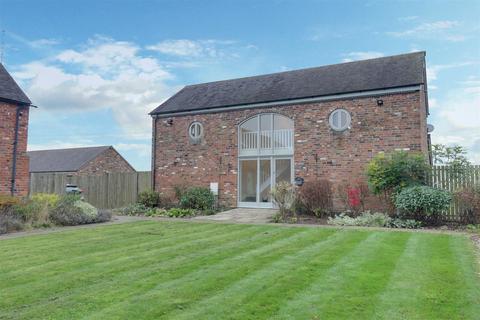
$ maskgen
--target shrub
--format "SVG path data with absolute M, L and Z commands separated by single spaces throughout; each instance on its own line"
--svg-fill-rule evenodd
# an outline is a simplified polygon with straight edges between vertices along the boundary
M 61 197 L 57 194 L 41 193 L 37 193 L 31 196 L 31 200 L 38 203 L 43 203 L 47 205 L 49 207 L 54 207 L 58 202 L 60 198 Z
M 0 195 L 0 210 L 4 208 L 13 206 L 21 203 L 21 199 L 17 197 L 10 196 L 4 195 Z
M 413 229 L 417 229 L 422 227 L 422 223 L 413 219 L 407 219 L 395 218 L 390 221 L 390 223 L 388 227 L 393 228 L 398 228 Z
M 152 208 L 156 207 L 159 205 L 160 195 L 158 192 L 151 190 L 145 190 L 147 191 L 143 191 L 138 194 L 138 203 L 142 204 L 147 207 Z
M 49 211 L 53 209 L 57 204 L 60 198 L 60 196 L 56 194 L 38 193 L 33 195 L 30 199 L 30 201 L 34 209 L 33 217 L 32 226 L 36 227 L 38 226 L 45 227 L 50 225 L 49 216 Z
M 389 195 L 394 191 L 406 187 L 414 185 L 423 185 L 426 181 L 426 175 L 428 167 L 423 155 L 401 151 L 397 151 L 387 155 L 381 153 L 374 157 L 367 166 L 367 175 L 370 188 L 374 194 L 380 194 Z
M 470 224 L 480 224 L 480 184 L 476 184 L 464 188 L 459 190 L 460 191 L 455 192 L 454 196 L 457 202 L 462 213 L 464 222 Z
M 160 206 L 167 209 L 178 206 L 178 199 L 173 194 L 169 193 L 165 194 L 161 193 L 160 195 L 159 202 L 159 206 Z
M 110 221 L 112 217 L 112 213 L 110 210 L 102 209 L 97 211 L 99 212 L 98 213 L 95 219 L 95 222 L 98 223 L 102 222 L 106 222 Z
M 208 188 L 198 187 L 192 187 L 183 194 L 180 199 L 180 206 L 185 209 L 204 210 L 209 210 L 214 208 L 215 198 L 213 194 Z
M 273 200 L 278 206 L 282 220 L 285 220 L 288 213 L 292 208 L 296 200 L 296 195 L 295 188 L 292 184 L 285 181 L 282 181 L 273 188 L 271 192 Z
M 337 191 L 338 197 L 342 200 L 344 207 L 351 211 L 357 215 L 361 212 L 365 210 L 365 202 L 370 193 L 369 190 L 368 185 L 365 181 L 361 180 L 357 180 L 352 183 L 343 183 L 338 186 Z
M 451 194 L 447 191 L 425 186 L 414 186 L 403 189 L 395 195 L 395 205 L 400 211 L 402 215 L 408 217 L 413 216 L 416 220 L 425 221 L 436 222 L 441 213 L 449 208 L 452 198 Z
M 2 206 L 0 209 L 0 234 L 6 233 L 14 231 L 19 231 L 24 229 L 25 225 L 23 219 L 16 214 L 13 206 L 9 205 L 10 206 Z
M 174 191 L 175 197 L 179 202 L 180 200 L 189 188 L 189 184 L 185 181 L 183 181 L 174 185 Z
M 307 182 L 299 189 L 299 199 L 308 214 L 313 214 L 318 217 L 322 217 L 329 214 L 333 208 L 333 198 L 332 183 L 328 180 L 316 180 L 314 181 Z
M 122 215 L 133 216 L 144 215 L 149 209 L 144 205 L 140 203 L 136 203 L 127 206 L 123 208 L 119 209 L 120 214 Z
M 58 225 L 68 226 L 108 221 L 104 219 L 110 218 L 110 214 L 105 211 L 98 212 L 98 210 L 89 204 L 81 200 L 79 196 L 70 194 L 62 196 L 55 207 L 50 212 L 49 216 L 52 222 Z
M 98 216 L 98 210 L 93 206 L 87 202 L 83 201 L 75 201 L 74 204 L 74 206 L 80 209 L 84 215 L 93 219 Z
M 191 209 L 176 208 L 172 208 L 164 212 L 164 215 L 168 217 L 190 217 L 195 215 L 195 210 Z
M 381 213 L 370 213 L 368 210 L 357 217 L 354 218 L 349 216 L 344 213 L 328 219 L 328 224 L 342 226 L 357 226 L 380 227 L 388 227 L 392 219 L 387 214 Z

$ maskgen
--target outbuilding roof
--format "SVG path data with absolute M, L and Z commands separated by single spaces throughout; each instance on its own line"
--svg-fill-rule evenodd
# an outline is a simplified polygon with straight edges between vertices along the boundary
M 243 78 L 205 83 L 186 86 L 151 112 L 150 115 L 165 114 L 221 108 L 252 104 L 327 96 L 341 94 L 404 87 L 426 83 L 425 76 L 425 51 L 413 53 L 331 65 Z
M 102 153 L 112 147 L 110 146 L 99 146 L 97 147 L 89 147 L 77 148 L 59 149 L 45 150 L 31 151 L 27 152 L 29 159 L 29 172 L 73 172 L 77 171 L 90 161 L 94 159 Z
M 32 103 L 8 72 L 0 62 L 0 100 L 4 100 L 8 101 L 22 104 L 26 105 L 30 105 Z

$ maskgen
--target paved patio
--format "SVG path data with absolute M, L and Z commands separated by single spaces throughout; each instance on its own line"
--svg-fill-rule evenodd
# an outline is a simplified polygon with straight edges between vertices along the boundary
M 277 210 L 271 209 L 242 208 L 241 208 L 237 208 L 229 210 L 214 215 L 208 216 L 200 216 L 193 218 L 193 220 L 216 221 L 230 222 L 249 223 L 266 223 L 271 222 L 271 218 L 276 214 Z

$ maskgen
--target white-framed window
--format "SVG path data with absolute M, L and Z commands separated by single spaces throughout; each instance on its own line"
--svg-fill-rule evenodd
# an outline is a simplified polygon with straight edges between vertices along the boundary
M 279 155 L 284 155 L 293 154 L 294 134 L 294 124 L 293 120 L 283 115 L 274 113 L 262 113 L 247 119 L 239 125 L 239 142 L 240 156 L 259 155 L 257 154 L 266 155 L 272 154 Z
M 188 130 L 189 136 L 191 139 L 196 141 L 201 139 L 203 136 L 203 126 L 200 122 L 196 121 L 192 123 L 191 123 Z
M 333 130 L 339 132 L 344 131 L 350 128 L 351 122 L 351 116 L 349 112 L 347 110 L 343 109 L 336 109 L 330 114 L 329 119 L 329 124 L 332 129 Z

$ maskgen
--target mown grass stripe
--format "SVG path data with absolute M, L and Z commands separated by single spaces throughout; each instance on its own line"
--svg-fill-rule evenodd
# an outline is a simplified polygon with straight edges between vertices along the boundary
M 99 233 L 92 237 L 91 232 L 79 233 L 79 230 L 71 231 L 75 233 L 74 237 L 64 237 L 64 233 L 52 239 L 56 239 L 51 246 L 45 247 L 35 241 L 38 236 L 33 236 L 30 240 L 30 252 L 19 250 L 14 254 L 0 253 L 0 259 L 6 262 L 0 266 L 0 271 L 3 272 L 9 268 L 14 269 L 22 268 L 23 264 L 31 265 L 32 257 L 36 257 L 36 264 L 45 264 L 51 261 L 57 261 L 66 255 L 80 255 L 87 251 L 92 251 L 91 246 L 95 246 L 95 252 L 100 252 L 103 246 L 108 250 L 109 248 L 123 245 L 124 241 L 129 241 L 135 243 L 133 240 L 145 237 L 145 233 L 151 232 L 156 233 L 160 231 L 164 232 L 163 236 L 175 236 L 180 233 L 190 233 L 199 230 L 217 228 L 210 224 L 200 225 L 192 224 L 192 226 L 183 231 L 178 228 L 171 228 L 168 226 L 164 227 L 153 222 L 146 225 L 132 226 L 132 230 L 127 229 L 128 232 L 122 231 L 114 236 L 108 233 L 103 234 Z M 72 240 L 78 245 L 72 245 Z M 81 239 L 77 238 L 82 235 Z M 39 252 L 44 254 L 38 255 Z M 82 244 L 80 247 L 78 243 Z
M 468 236 L 457 236 L 450 239 L 450 245 L 454 258 L 457 263 L 457 282 L 462 284 L 462 290 L 458 291 L 459 302 L 462 302 L 462 314 L 467 318 L 473 318 L 480 315 L 480 286 L 478 282 L 480 279 L 480 264 L 477 260 L 474 245 Z
M 404 250 L 410 234 L 402 233 L 377 232 L 371 234 L 369 238 L 340 260 L 331 268 L 317 278 L 304 290 L 291 299 L 278 310 L 276 317 L 280 319 L 291 319 L 297 317 L 308 319 L 319 317 L 329 319 L 337 317 L 341 318 L 370 319 L 373 312 L 373 305 L 371 301 L 375 301 L 377 295 L 383 291 Z M 335 303 L 340 301 L 343 303 Z
M 347 255 L 371 237 L 367 232 L 346 232 L 342 231 L 336 234 L 337 238 L 323 243 L 321 247 L 313 247 L 314 250 L 300 250 L 297 254 L 289 256 L 262 270 L 258 270 L 214 296 L 208 298 L 193 306 L 191 310 L 169 314 L 171 318 L 180 319 L 203 318 L 211 316 L 219 318 L 228 312 L 230 319 L 254 319 L 260 316 L 268 317 L 273 315 L 277 309 L 297 293 L 302 291 L 327 269 L 332 268 L 343 256 Z
M 155 318 L 171 309 L 183 304 L 183 298 L 177 297 L 177 294 L 185 290 L 189 290 L 189 296 L 193 299 L 212 290 L 220 290 L 225 285 L 252 270 L 270 263 L 295 250 L 296 246 L 311 242 L 314 237 L 329 238 L 335 231 L 322 232 L 318 235 L 313 234 L 307 230 L 301 230 L 301 232 L 295 232 L 293 237 L 287 235 L 294 231 L 290 229 L 280 229 L 283 236 L 274 241 L 255 245 L 254 241 L 249 249 L 231 254 L 223 259 L 210 262 L 202 268 L 177 276 L 174 271 L 172 276 L 164 281 L 159 281 L 157 285 L 138 295 L 131 295 L 122 300 L 116 305 L 111 306 L 92 316 L 86 317 L 92 319 L 102 319 L 107 313 L 118 317 L 127 318 L 134 317 L 135 310 L 139 301 L 146 302 L 141 304 L 147 307 L 140 311 L 147 318 L 151 317 Z M 157 311 L 154 315 L 150 314 L 153 308 Z M 176 303 L 169 304 L 168 300 L 172 300 Z M 223 274 L 221 270 L 229 270 Z
M 140 251 L 132 256 L 123 258 L 129 260 L 122 263 L 114 260 L 106 262 L 100 266 L 86 262 L 84 268 L 76 268 L 72 271 L 68 273 L 63 272 L 61 273 L 56 272 L 54 276 L 47 277 L 43 277 L 34 282 L 14 286 L 11 288 L 2 288 L 0 295 L 0 307 L 9 305 L 12 299 L 19 299 L 26 304 L 31 301 L 37 300 L 44 295 L 48 297 L 48 293 L 40 290 L 48 285 L 48 283 L 63 280 L 64 291 L 67 291 L 69 287 L 81 280 L 83 285 L 89 283 L 98 284 L 97 279 L 113 274 L 120 275 L 124 272 L 129 272 L 138 273 L 144 268 L 149 268 L 149 266 L 144 267 L 145 263 L 151 262 L 156 263 L 174 258 L 184 252 L 189 252 L 193 249 L 197 249 L 201 251 L 202 246 L 206 245 L 213 244 L 217 241 L 223 240 L 234 245 L 238 241 L 238 237 L 244 235 L 249 236 L 255 234 L 261 227 L 248 226 L 250 228 L 243 228 L 238 225 L 238 230 L 227 233 L 221 233 L 216 236 L 208 236 L 204 239 L 194 238 L 182 243 L 173 242 L 173 246 L 159 248 L 154 250 L 146 251 Z M 88 271 L 96 268 L 100 270 L 106 270 L 102 273 L 89 273 Z M 27 294 L 17 294 L 25 291 L 27 287 L 31 289 Z M 55 294 L 60 295 L 62 291 L 56 291 Z M 157 256 L 157 255 L 165 252 L 165 255 Z M 106 255 L 103 260 L 108 260 Z M 182 248 L 186 250 L 181 251 Z
M 176 280 L 161 284 L 140 296 L 136 296 L 125 304 L 122 303 L 113 315 L 128 318 L 137 316 L 141 314 L 146 318 L 154 319 L 165 318 L 171 318 L 169 313 L 178 309 L 185 310 L 203 298 L 222 292 L 232 284 L 247 276 L 256 270 L 266 269 L 271 270 L 271 265 L 283 259 L 294 259 L 294 257 L 302 257 L 306 260 L 314 252 L 328 244 L 342 243 L 343 235 L 337 236 L 336 230 L 328 230 L 310 229 L 299 238 L 294 241 L 284 242 L 274 248 L 268 247 L 253 250 L 218 263 L 212 264 L 201 270 Z M 136 304 L 142 300 L 144 308 L 139 310 Z M 173 300 L 174 303 L 169 303 L 168 299 Z M 201 282 L 196 280 L 202 278 Z M 102 317 L 93 317 L 97 319 Z
M 460 293 L 464 290 L 462 281 L 458 279 L 457 265 L 450 247 L 451 235 L 433 235 L 417 233 L 413 234 L 405 252 L 384 293 L 379 297 L 375 311 L 374 317 L 378 319 L 468 319 L 465 313 L 466 302 L 462 298 Z
M 284 238 L 285 234 L 280 233 L 281 230 L 272 230 L 267 233 L 264 227 L 257 226 L 260 230 L 255 237 L 247 234 L 242 238 L 237 237 L 236 244 L 233 240 L 228 246 L 221 245 L 207 248 L 211 254 L 205 254 L 209 252 L 200 252 L 200 256 L 193 251 L 190 258 L 183 262 L 180 260 L 168 260 L 167 263 L 156 266 L 143 270 L 135 270 L 121 277 L 116 273 L 110 283 L 101 281 L 94 284 L 77 292 L 70 292 L 60 298 L 60 302 L 65 305 L 79 308 L 87 301 L 94 299 L 101 305 L 105 306 L 107 302 L 114 303 L 111 301 L 103 301 L 104 297 L 108 297 L 109 293 L 116 295 L 115 303 L 129 296 L 136 296 L 140 292 L 147 290 L 157 285 L 157 281 L 167 281 L 175 277 L 180 277 L 192 272 L 196 272 L 200 268 L 207 265 L 211 262 L 223 260 L 233 254 L 241 254 L 241 252 L 246 251 L 254 244 L 268 243 L 272 241 L 272 237 L 279 238 Z M 33 312 L 40 312 L 45 305 L 44 303 L 37 308 L 33 308 Z M 303 232 L 303 230 L 292 230 L 292 235 Z M 88 294 L 92 291 L 97 293 L 94 297 Z M 128 290 L 118 290 L 123 286 L 128 287 Z M 263 241 L 256 241 L 258 237 L 263 238 Z M 71 295 L 74 300 L 69 300 Z M 85 296 L 81 292 L 87 292 Z M 83 310 L 82 314 L 88 311 Z M 92 306 L 90 304 L 85 307 Z
M 3 270 L 0 276 L 0 288 L 3 279 L 9 279 L 9 283 L 15 284 L 26 283 L 30 283 L 32 277 L 36 278 L 36 273 L 41 272 L 44 277 L 46 277 L 74 267 L 81 268 L 84 264 L 91 265 L 92 263 L 103 262 L 107 252 L 109 256 L 109 262 L 113 262 L 117 259 L 129 259 L 131 251 L 138 252 L 147 251 L 154 247 L 161 246 L 165 249 L 173 245 L 177 246 L 183 242 L 200 238 L 209 237 L 224 230 L 219 226 L 205 225 L 209 228 L 204 228 L 192 230 L 186 230 L 186 234 L 180 236 L 177 234 L 171 234 L 165 238 L 163 235 L 157 235 L 138 237 L 130 237 L 127 234 L 122 241 L 118 241 L 113 245 L 109 246 L 108 241 L 101 247 L 95 246 L 95 250 L 89 249 L 83 250 L 88 254 L 83 254 L 73 253 L 74 257 L 69 258 L 68 262 L 64 261 L 63 257 L 43 263 L 34 260 L 32 266 L 28 268 Z M 239 226 L 227 228 L 231 231 L 246 229 Z M 177 232 L 183 234 L 182 229 Z M 24 276 L 26 272 L 31 276 Z
M 89 318 L 192 319 L 306 319 L 310 318 L 331 319 L 346 318 L 365 319 L 476 319 L 479 313 L 480 277 L 470 240 L 462 235 L 432 234 L 419 232 L 391 233 L 383 231 L 290 227 L 210 224 L 204 228 L 202 223 L 154 221 L 111 226 L 104 228 L 84 229 L 48 235 L 48 242 L 43 235 L 9 240 L 8 254 L 2 252 L 2 240 L 0 244 L 0 268 L 4 267 L 2 257 L 10 259 L 6 271 L 13 275 L 30 280 L 10 290 L 1 289 L 14 283 L 0 273 L 0 295 L 7 295 L 7 300 L 0 298 L 0 319 L 29 319 L 36 318 L 69 319 Z M 40 261 L 51 261 L 44 266 L 33 266 Z M 23 261 L 18 270 L 14 269 L 16 260 Z M 25 248 L 29 255 L 22 257 L 20 248 Z M 14 243 L 20 244 L 16 252 Z

